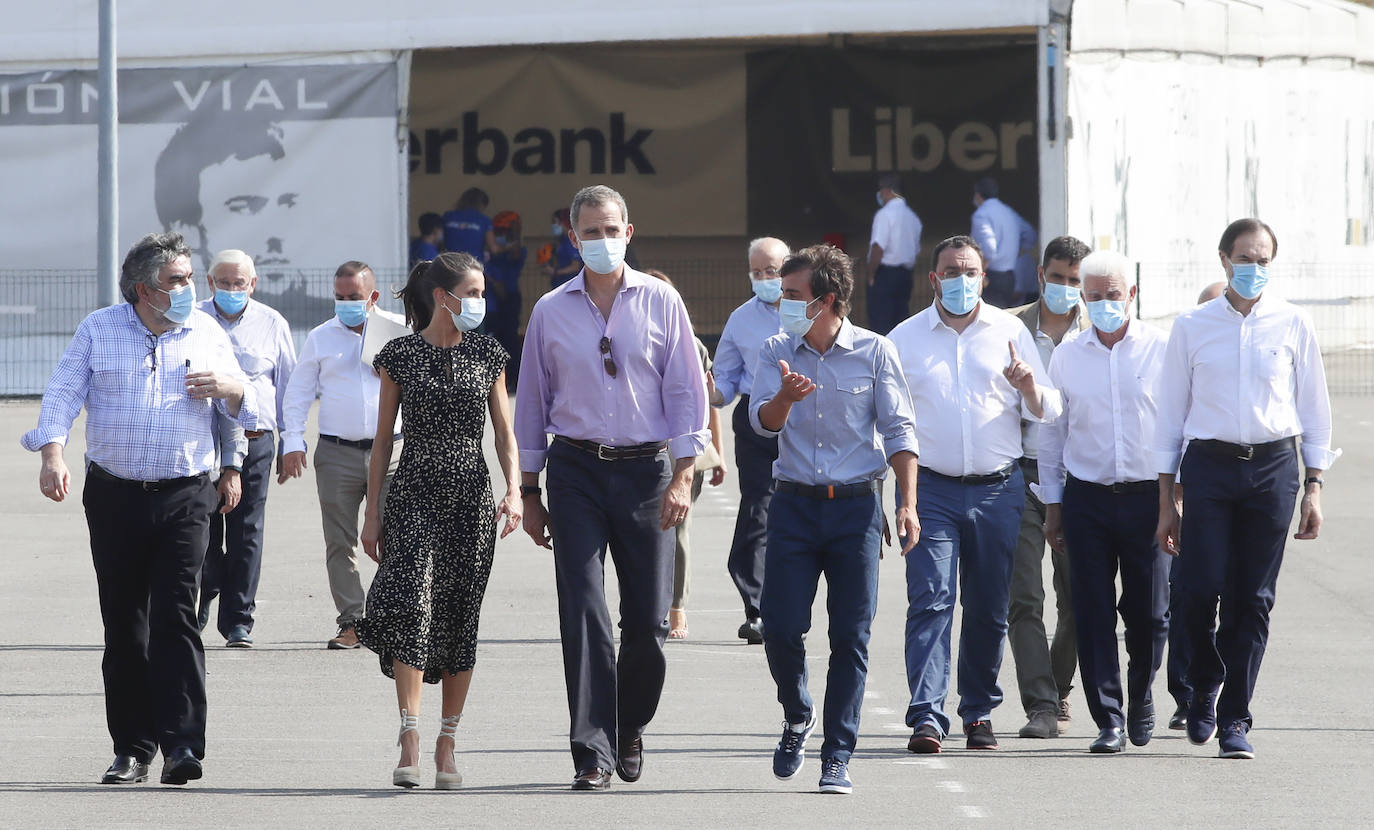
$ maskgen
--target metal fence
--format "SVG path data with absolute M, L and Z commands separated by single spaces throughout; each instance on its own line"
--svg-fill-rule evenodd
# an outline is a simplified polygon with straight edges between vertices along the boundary
M 80 320 L 96 307 L 95 271 L 0 271 L 0 395 L 39 395 Z M 1272 289 L 1311 312 L 1323 348 L 1332 392 L 1338 394 L 1374 394 L 1374 266 L 1337 263 L 1302 263 L 1276 265 Z M 713 346 L 730 312 L 749 296 L 744 268 L 736 251 L 726 254 L 663 258 L 641 265 L 657 267 L 670 275 L 687 303 L 699 336 Z M 1139 268 L 1138 311 L 1143 318 L 1167 327 L 1175 315 L 1194 304 L 1200 291 L 1223 274 L 1217 262 L 1205 263 L 1143 263 Z M 255 298 L 279 310 L 291 325 L 298 349 L 309 330 L 333 315 L 333 267 L 305 270 L 261 279 Z M 532 263 L 520 277 L 525 316 L 549 285 L 547 276 Z M 399 302 L 390 295 L 407 278 L 404 271 L 383 269 L 377 273 L 383 308 L 400 312 Z M 925 278 L 917 275 L 911 310 L 925 306 L 932 296 Z M 867 316 L 865 290 L 861 279 L 854 300 L 854 320 L 862 325 Z M 203 281 L 196 286 L 202 298 L 207 294 Z

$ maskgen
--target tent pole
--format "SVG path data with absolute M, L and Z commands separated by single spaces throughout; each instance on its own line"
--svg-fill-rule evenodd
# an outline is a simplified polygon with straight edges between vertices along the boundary
M 98 115 L 98 226 L 97 299 L 100 307 L 112 305 L 119 301 L 117 249 L 118 225 L 118 151 L 117 132 L 118 110 L 117 92 L 115 0 L 99 0 Z

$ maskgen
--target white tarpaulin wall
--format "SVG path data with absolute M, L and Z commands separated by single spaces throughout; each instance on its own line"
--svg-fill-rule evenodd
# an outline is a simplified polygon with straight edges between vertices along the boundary
M 1293 278 L 1288 290 L 1310 301 L 1351 297 L 1352 279 L 1318 269 L 1284 273 L 1284 263 L 1374 264 L 1374 51 L 1361 31 L 1374 35 L 1374 15 L 1346 4 L 1183 2 L 1107 2 L 1075 4 L 1069 67 L 1068 229 L 1098 246 L 1117 248 L 1142 263 L 1215 263 L 1217 240 L 1229 220 L 1256 215 L 1274 226 L 1280 241 L 1277 274 Z M 1180 281 L 1142 291 L 1142 313 L 1148 317 L 1172 314 L 1192 303 L 1202 284 Z M 1206 279 L 1220 279 L 1219 266 Z

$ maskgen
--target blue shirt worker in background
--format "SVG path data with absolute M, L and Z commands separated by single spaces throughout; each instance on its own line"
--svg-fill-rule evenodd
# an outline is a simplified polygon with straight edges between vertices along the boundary
M 275 310 L 252 299 L 258 281 L 253 261 L 243 250 L 225 250 L 215 256 L 206 275 L 212 298 L 200 303 L 200 309 L 219 323 L 229 336 L 237 361 L 247 381 L 255 390 L 259 409 L 257 428 L 246 432 L 247 450 L 240 475 L 241 495 L 237 508 L 223 516 L 218 511 L 211 516 L 210 537 L 202 573 L 198 620 L 202 631 L 208 623 L 211 603 L 219 596 L 217 626 L 229 647 L 252 647 L 255 601 L 260 576 L 267 497 L 277 451 L 273 433 L 280 425 L 283 399 L 289 378 L 297 360 L 288 322 Z
M 874 215 L 867 258 L 868 284 L 868 307 L 870 328 L 877 333 L 885 335 L 908 315 L 915 264 L 919 253 L 922 223 L 903 195 L 900 176 L 894 172 L 879 177 L 876 197 L 880 208 Z
M 551 281 L 551 287 L 556 288 L 570 280 L 582 270 L 583 265 L 580 252 L 574 242 L 571 227 L 570 213 L 568 208 L 561 208 L 552 214 L 551 232 L 555 241 L 554 253 L 550 262 L 546 264 L 545 269 Z
M 179 785 L 202 777 L 207 709 L 204 654 L 196 619 L 197 584 L 217 496 L 208 475 L 219 463 L 215 442 L 214 412 L 236 420 L 245 430 L 258 427 L 254 390 L 245 384 L 227 336 L 219 325 L 196 308 L 190 250 L 179 233 L 145 235 L 130 249 L 122 265 L 119 286 L 126 302 L 94 311 L 83 320 L 59 362 L 44 394 L 37 427 L 22 436 L 23 447 L 43 454 L 38 484 L 44 496 L 60 503 L 69 493 L 72 480 L 62 454 L 72 425 L 84 405 L 86 409 L 86 470 L 83 496 L 105 636 L 103 670 L 107 723 L 117 757 L 100 781 L 108 785 L 146 781 L 151 761 L 160 748 L 164 758 L 161 783 Z
M 762 644 L 760 605 L 764 566 L 764 551 L 768 510 L 774 484 L 772 467 L 778 456 L 777 437 L 758 434 L 748 420 L 749 402 L 759 351 L 765 340 L 781 332 L 778 307 L 782 293 L 781 266 L 790 252 L 787 244 L 771 236 L 753 240 L 748 248 L 749 283 L 754 295 L 730 314 L 717 345 L 714 370 L 706 376 L 712 404 L 721 408 L 740 398 L 732 416 L 736 465 L 739 481 L 740 499 L 727 568 L 743 602 L 745 619 L 736 634 L 750 644 Z
M 1150 742 L 1156 722 L 1151 686 L 1162 659 L 1168 629 L 1168 557 L 1155 545 L 1154 532 L 1158 519 L 1158 484 L 1149 447 L 1155 430 L 1158 380 L 1167 338 L 1163 332 L 1129 316 L 1137 288 L 1127 282 L 1132 264 L 1117 252 L 1101 251 L 1086 256 L 1079 269 L 1092 328 L 1063 341 L 1050 360 L 1049 377 L 1063 399 L 1064 414 L 1053 424 L 1040 429 L 1041 492 L 1046 509 L 1045 536 L 1055 551 L 1068 553 L 1082 678 L 1089 711 L 1100 731 L 1089 749 L 1095 753 L 1120 753 L 1127 737 L 1138 747 Z M 1118 609 L 1123 623 L 1128 661 L 1126 693 L 1123 698 L 1116 629 Z M 1115 592 L 1118 573 L 1121 585 L 1120 603 Z
M 1341 453 L 1331 450 L 1331 413 L 1323 362 L 1309 313 L 1265 292 L 1278 242 L 1270 226 L 1249 217 L 1229 224 L 1219 242 L 1219 257 L 1229 280 L 1224 296 L 1185 311 L 1174 322 L 1164 360 L 1155 446 L 1160 485 L 1160 511 L 1157 539 L 1166 552 L 1180 557 L 1181 620 L 1191 643 L 1189 675 L 1192 691 L 1187 719 L 1187 738 L 1196 745 L 1207 744 L 1220 730 L 1219 755 L 1224 758 L 1254 758 L 1247 734 L 1254 721 L 1249 708 L 1268 638 L 1270 616 L 1287 533 L 1299 489 L 1297 435 L 1305 467 L 1297 540 L 1316 540 L 1323 522 L 1320 497 L 1324 473 Z M 1172 494 L 1176 472 L 1185 481 L 1181 521 Z
M 805 641 L 820 575 L 826 576 L 830 655 L 825 697 L 819 790 L 824 793 L 851 793 L 848 763 L 855 748 L 866 680 L 871 622 L 876 610 L 880 546 L 889 532 L 882 508 L 881 483 L 890 464 L 902 495 L 896 514 L 897 533 L 908 540 L 901 553 L 906 554 L 919 534 L 916 506 L 917 443 L 911 403 L 895 349 L 888 340 L 848 321 L 853 282 L 851 260 L 835 247 L 819 244 L 791 255 L 782 266 L 783 296 L 779 312 L 785 332 L 767 339 L 760 350 L 749 404 L 750 421 L 761 434 L 779 437 L 779 457 L 773 468 L 777 487 L 769 512 L 762 605 L 764 648 L 786 720 L 773 759 L 773 774 L 782 781 L 797 777 L 803 765 L 805 744 L 818 721 L 808 689 Z
M 508 250 L 510 243 L 497 243 L 493 220 L 485 214 L 491 200 L 485 191 L 474 187 L 463 192 L 453 210 L 443 214 L 444 232 L 443 237 L 445 250 L 471 254 L 478 262 L 485 263 L 489 257 Z
M 1061 410 L 1058 393 L 1036 381 L 1046 375 L 1031 334 L 1017 318 L 979 299 L 985 278 L 981 251 L 970 237 L 955 236 L 936 245 L 930 277 L 937 301 L 893 330 L 891 337 L 903 364 L 917 418 L 917 434 L 924 451 L 919 472 L 921 538 L 906 560 L 907 591 L 906 658 L 911 699 L 905 722 L 914 728 L 907 750 L 918 753 L 939 753 L 951 723 L 944 710 L 950 675 L 950 654 L 957 576 L 963 610 L 959 657 L 959 711 L 968 749 L 997 749 L 989 714 L 1003 699 L 997 681 L 1006 633 L 1011 574 L 1024 504 L 1021 421 L 1053 422 Z
M 527 251 L 523 244 L 523 228 L 520 215 L 513 211 L 502 211 L 492 218 L 497 244 L 505 249 L 500 253 L 494 254 L 484 268 L 486 279 L 486 314 L 485 321 L 486 331 L 499 342 L 511 357 L 507 370 L 508 387 L 513 389 L 518 372 L 520 350 L 522 345 L 518 332 L 523 303 L 519 282 L 527 259 Z
M 983 301 L 1003 309 L 1015 305 L 1017 264 L 1034 248 L 1036 236 L 1033 227 L 1012 208 L 998 198 L 999 188 L 995 178 L 982 178 L 975 185 L 973 199 L 975 207 L 971 224 L 971 236 L 978 243 L 986 262 L 988 284 L 983 294 Z
M 408 267 L 413 268 L 418 262 L 434 260 L 438 256 L 444 237 L 444 220 L 440 214 L 429 212 L 421 215 L 418 220 L 419 231 L 420 235 L 411 241 L 409 249 L 409 263 Z

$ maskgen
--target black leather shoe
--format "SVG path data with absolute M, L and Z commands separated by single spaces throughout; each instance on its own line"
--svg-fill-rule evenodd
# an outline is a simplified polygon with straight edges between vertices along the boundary
M 1129 706 L 1127 716 L 1127 732 L 1130 742 L 1136 746 L 1143 746 L 1149 743 L 1152 737 L 1156 724 L 1155 708 L 1153 702 L 1146 702 Z
M 643 759 L 643 745 L 642 736 L 637 736 L 631 740 L 621 744 L 618 750 L 618 759 L 616 771 L 623 781 L 633 783 L 640 779 L 642 773 Z
M 763 640 L 761 618 L 755 617 L 749 619 L 739 627 L 737 634 L 738 638 L 745 640 L 748 644 L 753 645 L 762 644 Z
M 611 779 L 611 771 L 600 768 L 592 768 L 585 771 L 579 772 L 572 782 L 571 789 L 575 791 L 602 791 L 610 789 Z
M 1186 704 L 1179 704 L 1170 719 L 1168 725 L 1168 729 L 1179 731 L 1187 729 L 1187 716 L 1188 708 Z
M 200 779 L 202 775 L 202 764 L 188 747 L 183 746 L 176 748 L 165 758 L 160 780 L 162 784 L 183 785 L 192 780 Z
M 141 783 L 147 781 L 149 774 L 149 764 L 140 761 L 134 756 L 121 755 L 116 757 L 101 779 L 100 784 L 120 784 Z
M 1101 730 L 1098 737 L 1089 747 L 1090 753 L 1119 753 L 1124 749 L 1125 739 L 1121 727 L 1109 727 Z

